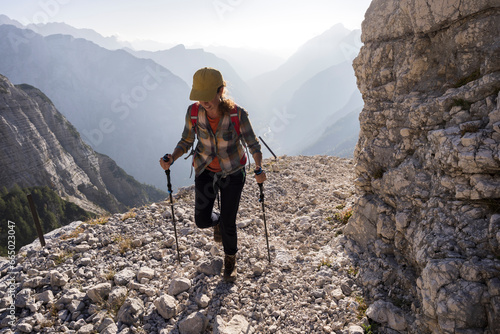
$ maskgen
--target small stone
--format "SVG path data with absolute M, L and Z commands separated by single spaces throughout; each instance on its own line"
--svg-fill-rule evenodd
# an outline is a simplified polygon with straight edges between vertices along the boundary
M 130 281 L 136 277 L 136 276 L 135 272 L 130 269 L 126 268 L 128 269 L 123 269 L 123 270 L 119 272 L 114 275 L 114 281 L 116 285 L 127 285 Z
M 71 302 L 66 305 L 66 307 L 71 313 L 75 313 L 76 312 L 81 311 L 85 308 L 85 304 L 83 301 L 79 300 L 72 300 Z
M 119 310 L 117 315 L 117 319 L 123 323 L 129 325 L 133 325 L 138 324 L 141 320 L 143 316 L 144 312 L 144 305 L 141 299 L 135 298 L 128 298 L 124 303 Z
M 111 291 L 111 283 L 102 283 L 94 286 L 87 290 L 87 295 L 94 303 L 98 303 L 103 301 L 107 299 L 109 294 Z
M 54 287 L 60 287 L 64 286 L 68 283 L 69 279 L 69 278 L 67 275 L 54 270 L 49 273 L 50 277 L 50 284 Z
M 350 296 L 352 293 L 352 288 L 346 284 L 342 284 L 341 287 L 342 293 L 346 296 Z
M 27 323 L 22 323 L 18 325 L 17 328 L 20 332 L 27 333 L 32 333 L 33 328 L 32 325 L 31 325 Z
M 33 277 L 33 278 L 25 280 L 23 284 L 23 288 L 37 288 L 42 286 L 43 284 L 43 278 L 41 277 Z
M 222 259 L 215 259 L 211 261 L 206 261 L 200 264 L 197 268 L 198 272 L 203 273 L 203 274 L 212 276 L 213 275 L 220 275 L 223 266 L 223 262 Z
M 159 250 L 155 250 L 157 251 L 154 251 L 152 255 L 155 260 L 160 261 L 163 259 L 163 251 Z
M 67 310 L 62 310 L 58 312 L 58 317 L 61 321 L 65 322 L 71 315 L 69 311 Z
M 16 296 L 15 302 L 15 306 L 19 308 L 23 308 L 26 307 L 27 303 L 30 301 L 31 297 L 32 290 L 27 288 L 26 289 L 22 289 Z
M 113 288 L 108 297 L 108 301 L 112 306 L 116 306 L 124 302 L 126 298 L 127 294 L 128 291 L 126 287 L 120 286 L 118 286 Z
M 252 223 L 254 222 L 254 219 L 247 219 L 242 221 L 238 223 L 237 222 L 237 227 L 242 229 L 247 227 Z
M 86 294 L 85 293 L 80 291 L 76 288 L 72 288 L 64 293 L 59 299 L 57 302 L 59 304 L 67 304 L 73 300 L 80 300 L 84 298 Z
M 155 300 L 154 304 L 158 312 L 163 318 L 167 320 L 175 316 L 176 315 L 176 311 L 177 303 L 175 298 L 169 295 L 162 295 L 162 296 Z
M 224 322 L 220 316 L 217 316 L 216 323 L 217 330 L 219 334 L 233 334 L 248 333 L 252 332 L 251 327 L 249 323 L 245 317 L 241 315 L 235 315 L 228 323 L 224 324 Z M 271 331 L 270 327 L 268 331 Z
M 254 276 L 261 276 L 263 273 L 265 268 L 265 264 L 262 262 L 257 262 L 253 265 L 252 266 L 252 271 Z
M 115 324 L 115 323 L 112 318 L 107 317 L 102 320 L 97 329 L 98 332 L 101 332 L 109 326 Z
M 191 314 L 179 323 L 179 330 L 180 334 L 202 334 L 205 330 L 208 324 L 208 320 L 200 311 L 195 313 Z
M 203 294 L 204 295 L 199 296 L 196 301 L 199 307 L 204 308 L 205 308 L 209 305 L 210 299 L 207 295 Z
M 95 327 L 91 324 L 89 324 L 82 326 L 77 332 L 77 334 L 91 334 L 93 332 L 94 328 Z
M 114 323 L 113 323 L 101 331 L 100 330 L 100 334 L 117 334 L 118 332 L 118 328 L 116 324 Z
M 81 244 L 74 247 L 73 248 L 74 251 L 78 253 L 84 253 L 90 250 L 91 246 L 87 244 Z
M 341 289 L 339 288 L 334 289 L 331 293 L 332 297 L 336 299 L 337 301 L 343 299 L 345 297 Z
M 153 269 L 146 267 L 141 267 L 137 274 L 137 279 L 140 283 L 143 278 L 151 279 L 153 278 L 155 273 Z
M 364 331 L 362 327 L 358 325 L 350 325 L 348 328 L 348 333 L 351 334 L 364 334 Z
M 186 278 L 175 278 L 177 279 L 173 279 L 169 287 L 168 292 L 170 295 L 175 296 L 181 293 L 190 289 L 191 287 L 191 280 L 190 280 Z

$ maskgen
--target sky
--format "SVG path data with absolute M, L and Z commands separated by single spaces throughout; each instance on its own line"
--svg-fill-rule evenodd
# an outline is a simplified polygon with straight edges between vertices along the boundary
M 285 56 L 289 55 L 308 40 L 322 33 L 337 23 L 342 23 L 347 29 L 360 29 L 362 20 L 371 0 L 358 0 L 352 1 L 336 0 L 155 0 L 20 0 L 0 0 L 0 13 L 20 22 L 25 25 L 31 23 L 64 22 L 77 28 L 87 28 L 92 29 L 105 36 L 116 36 L 125 41 L 144 40 L 152 40 L 170 45 L 183 44 L 187 46 L 206 46 L 210 45 L 261 49 Z

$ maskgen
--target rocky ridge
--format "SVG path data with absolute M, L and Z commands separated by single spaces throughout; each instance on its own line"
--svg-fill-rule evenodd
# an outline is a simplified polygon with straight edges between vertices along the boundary
M 141 184 L 128 175 L 110 158 L 94 151 L 84 142 L 76 129 L 55 107 L 48 97 L 35 87 L 26 84 L 14 86 L 6 77 L 0 75 L 0 130 L 2 141 L 0 152 L 0 166 L 2 170 L 0 177 L 0 184 L 10 190 L 16 183 L 21 187 L 48 186 L 63 197 L 89 211 L 101 213 L 106 211 L 113 212 L 125 211 L 127 207 L 133 207 L 159 200 L 166 194 L 152 187 Z
M 355 251 L 366 259 L 372 258 L 370 265 L 361 269 L 360 280 L 371 301 L 381 309 L 392 310 L 391 318 L 371 314 L 390 333 L 496 333 L 500 332 L 500 167 L 499 145 L 500 141 L 500 3 L 496 1 L 374 0 L 366 13 L 362 28 L 363 47 L 353 63 L 365 106 L 360 116 L 361 130 L 355 155 L 357 199 L 353 216 L 345 230 L 347 236 L 356 241 Z
M 47 247 L 42 249 L 37 242 L 22 248 L 12 268 L 3 263 L 0 282 L 1 334 L 34 332 L 43 333 L 251 333 L 363 333 L 362 324 L 369 325 L 364 315 L 367 306 L 356 282 L 359 265 L 365 265 L 345 248 L 351 242 L 343 236 L 343 229 L 349 217 L 354 199 L 352 160 L 321 156 L 309 157 L 284 157 L 265 161 L 264 167 L 268 172 L 268 180 L 265 184 L 265 209 L 272 263 L 268 263 L 259 192 L 254 180 L 249 178 L 244 190 L 237 223 L 239 228 L 238 278 L 235 284 L 226 283 L 221 279 L 222 255 L 221 245 L 212 240 L 212 230 L 198 230 L 193 221 L 193 187 L 183 188 L 174 196 L 181 263 L 178 263 L 169 201 L 161 202 L 93 222 L 77 222 L 47 234 Z M 7 293 L 11 278 L 16 281 L 14 301 Z M 16 307 L 14 323 L 7 310 L 12 301 Z M 171 178 L 175 184 L 175 167 Z

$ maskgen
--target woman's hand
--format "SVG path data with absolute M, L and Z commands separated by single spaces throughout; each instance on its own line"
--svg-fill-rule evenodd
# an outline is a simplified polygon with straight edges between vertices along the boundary
M 254 170 L 255 176 L 255 180 L 256 178 L 257 183 L 263 183 L 267 178 L 265 173 L 261 167 L 258 167 L 258 168 Z
M 163 156 L 159 161 L 161 166 L 164 170 L 168 170 L 173 163 L 173 159 L 172 155 L 168 154 L 167 156 L 168 158 L 168 162 L 164 161 Z

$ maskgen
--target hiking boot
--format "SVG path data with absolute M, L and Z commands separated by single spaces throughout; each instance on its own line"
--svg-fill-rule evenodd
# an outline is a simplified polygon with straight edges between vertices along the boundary
M 220 224 L 218 224 L 214 226 L 214 241 L 220 243 L 222 242 L 222 237 L 220 229 Z
M 224 261 L 224 268 L 223 279 L 228 282 L 234 282 L 236 279 L 237 274 L 236 265 L 236 255 L 227 255 L 226 253 Z

